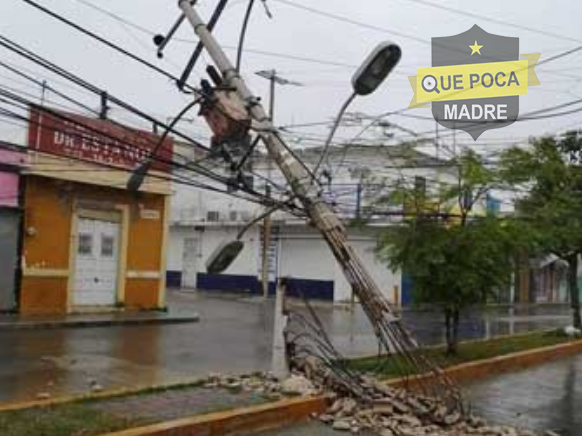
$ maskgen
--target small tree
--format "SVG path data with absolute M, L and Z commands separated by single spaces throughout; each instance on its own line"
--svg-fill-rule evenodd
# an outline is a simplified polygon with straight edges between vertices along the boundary
M 391 200 L 404 204 L 405 218 L 401 224 L 388 228 L 380 237 L 376 252 L 391 268 L 404 270 L 411 277 L 413 284 L 413 297 L 416 303 L 428 303 L 440 306 L 444 312 L 447 352 L 454 355 L 457 351 L 459 319 L 461 310 L 469 305 L 485 302 L 493 292 L 509 284 L 512 270 L 512 250 L 511 227 L 495 217 L 474 212 L 482 208 L 485 195 L 497 184 L 497 173 L 487 168 L 477 154 L 467 151 L 454 162 L 459 171 L 458 184 L 437 187 L 434 193 L 415 187 L 401 187 L 391 196 Z
M 544 253 L 552 253 L 568 263 L 568 286 L 570 301 L 573 313 L 573 325 L 577 328 L 582 328 L 582 321 L 580 313 L 580 300 L 577 276 L 579 256 L 582 252 L 582 138 L 579 132 L 571 132 L 558 140 L 549 137 L 536 140 L 529 149 L 514 148 L 505 152 L 502 158 L 503 177 L 510 184 L 526 192 L 517 203 L 517 211 L 523 220 L 523 227 L 531 229 L 538 245 Z

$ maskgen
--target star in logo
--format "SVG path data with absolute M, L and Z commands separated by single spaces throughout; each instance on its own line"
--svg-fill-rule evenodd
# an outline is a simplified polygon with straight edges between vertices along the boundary
M 476 53 L 478 53 L 480 56 L 481 54 L 480 49 L 484 46 L 482 45 L 478 45 L 477 41 L 475 39 L 475 42 L 473 46 L 469 46 L 472 50 L 471 56 Z

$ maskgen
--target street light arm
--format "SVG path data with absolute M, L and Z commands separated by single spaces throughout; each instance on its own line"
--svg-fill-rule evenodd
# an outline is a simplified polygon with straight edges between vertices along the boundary
M 201 101 L 202 97 L 195 99 L 183 108 L 180 112 L 168 126 L 149 155 L 132 173 L 128 181 L 126 186 L 128 190 L 134 192 L 138 191 L 143 183 L 158 152 L 170 132 L 186 113 Z
M 357 95 L 354 91 L 349 97 L 343 104 L 335 119 L 334 123 L 331 129 L 325 142 L 318 162 L 314 168 L 313 173 L 316 180 L 319 168 L 325 159 L 333 138 L 346 111 Z

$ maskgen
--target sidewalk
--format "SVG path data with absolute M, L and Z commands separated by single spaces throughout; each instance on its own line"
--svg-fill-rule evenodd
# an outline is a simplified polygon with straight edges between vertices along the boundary
M 177 310 L 170 310 L 168 311 L 117 311 L 109 313 L 85 313 L 51 316 L 24 316 L 16 314 L 0 314 L 0 331 L 47 329 L 82 328 L 116 326 L 142 325 L 161 324 L 177 324 L 199 322 L 199 314 L 191 312 L 181 312 Z

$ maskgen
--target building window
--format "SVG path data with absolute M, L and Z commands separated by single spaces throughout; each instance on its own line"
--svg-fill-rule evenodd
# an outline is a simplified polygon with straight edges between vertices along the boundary
M 215 222 L 219 221 L 220 217 L 219 211 L 208 211 L 207 214 L 207 221 L 211 222 Z
M 114 237 L 112 236 L 106 235 L 102 235 L 101 242 L 101 256 L 104 257 L 113 257 L 114 253 Z
M 92 255 L 93 249 L 93 239 L 91 234 L 79 234 L 78 241 L 78 254 L 88 256 Z
M 425 196 L 426 194 L 426 190 L 427 186 L 426 182 L 426 178 L 421 176 L 415 176 L 414 179 L 414 188 L 416 192 L 419 196 Z

